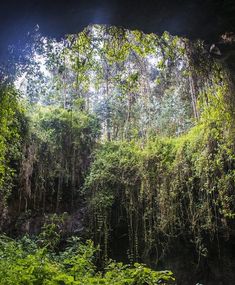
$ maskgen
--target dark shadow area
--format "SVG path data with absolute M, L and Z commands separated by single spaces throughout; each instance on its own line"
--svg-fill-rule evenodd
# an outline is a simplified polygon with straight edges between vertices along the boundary
M 1 39 L 0 48 L 0 59 L 6 58 L 7 54 L 7 48 L 9 44 L 15 44 L 19 41 L 23 41 L 24 36 L 38 24 L 43 35 L 55 37 L 59 38 L 69 33 L 78 33 L 86 26 L 90 24 L 107 24 L 121 26 L 130 29 L 138 29 L 148 33 L 152 32 L 161 34 L 163 31 L 167 31 L 174 35 L 186 36 L 192 39 L 197 38 L 202 38 L 209 42 L 213 42 L 222 34 L 229 31 L 234 31 L 235 27 L 235 4 L 233 0 L 201 0 L 197 1 L 175 0 L 164 1 L 162 0 L 141 1 L 137 3 L 136 1 L 107 1 L 83 1 L 85 0 L 78 1 L 68 0 L 52 1 L 44 0 L 40 1 L 34 0 L 25 0 L 21 1 L 11 0 L 0 3 L 0 14 L 1 24 L 0 35 Z

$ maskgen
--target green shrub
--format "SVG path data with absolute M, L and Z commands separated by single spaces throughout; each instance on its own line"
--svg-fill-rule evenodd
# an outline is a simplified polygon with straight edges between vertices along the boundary
M 71 238 L 66 249 L 58 254 L 53 254 L 46 249 L 37 247 L 35 242 L 26 237 L 16 241 L 4 236 L 0 236 L 0 284 L 3 285 L 87 285 L 95 284 L 114 285 L 142 285 L 146 284 L 150 285 L 157 284 L 157 280 L 174 280 L 171 272 L 167 271 L 156 272 L 140 264 L 135 264 L 134 267 L 120 263 L 111 262 L 106 268 L 104 273 L 97 271 L 95 265 L 95 254 L 97 250 L 89 240 L 85 245 L 77 238 Z

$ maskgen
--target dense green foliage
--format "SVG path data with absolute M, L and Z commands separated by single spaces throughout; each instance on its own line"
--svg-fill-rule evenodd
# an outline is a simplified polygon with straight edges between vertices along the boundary
M 48 284 L 114 284 L 127 285 L 156 284 L 160 279 L 173 280 L 170 272 L 156 272 L 136 262 L 144 262 L 156 269 L 168 254 L 176 248 L 186 246 L 192 251 L 193 259 L 192 263 L 195 268 L 210 256 L 212 244 L 218 246 L 212 250 L 220 253 L 220 242 L 233 235 L 235 212 L 235 109 L 234 90 L 228 73 L 222 64 L 212 58 L 201 41 L 193 42 L 164 33 L 161 37 L 152 34 L 146 35 L 138 31 L 129 31 L 121 28 L 101 26 L 89 26 L 81 33 L 69 36 L 60 42 L 41 37 L 34 44 L 26 65 L 16 64 L 17 73 L 14 84 L 18 90 L 6 85 L 0 86 L 0 229 L 14 235 L 27 233 L 35 235 L 34 241 L 26 236 L 20 240 L 13 240 L 3 235 L 0 239 L 0 283 L 4 285 L 23 284 L 35 285 Z M 93 240 L 84 245 L 76 236 L 66 243 L 67 235 L 80 235 Z M 129 265 L 109 261 L 110 256 L 122 260 L 128 260 Z
M 141 264 L 136 264 L 132 267 L 111 261 L 109 263 L 103 272 L 97 272 L 94 264 L 96 249 L 90 240 L 85 245 L 78 238 L 71 238 L 66 249 L 56 254 L 49 251 L 45 248 L 38 247 L 37 242 L 30 239 L 26 236 L 19 241 L 15 241 L 4 236 L 0 236 L 0 285 L 85 285 L 97 284 L 110 285 L 132 285 L 136 284 L 141 285 L 147 284 L 151 285 L 158 284 L 159 279 L 165 281 L 174 280 L 170 271 L 153 271 Z
M 139 135 L 146 136 L 150 133 L 159 133 L 167 135 L 181 134 L 193 124 L 193 117 L 197 117 L 195 82 L 193 81 L 191 73 L 191 57 L 203 52 L 203 46 L 201 42 L 196 42 L 190 46 L 187 39 L 172 36 L 165 32 L 161 37 L 154 34 L 146 35 L 139 31 L 131 31 L 120 28 L 97 25 L 86 27 L 80 34 L 70 35 L 63 41 L 59 42 L 45 38 L 41 39 L 34 48 L 35 55 L 27 66 L 20 66 L 16 83 L 20 90 L 27 96 L 31 103 L 38 103 L 46 105 L 54 105 L 66 108 L 72 108 L 75 100 L 83 100 L 83 107 L 87 112 L 95 114 L 101 120 L 102 133 L 108 140 L 115 139 L 127 139 Z M 192 110 L 190 102 L 194 105 Z
M 97 119 L 92 115 L 86 113 L 80 109 L 79 103 L 75 109 L 71 110 L 55 107 L 39 107 L 35 106 L 29 111 L 31 115 L 30 132 L 28 140 L 26 140 L 24 152 L 25 156 L 22 162 L 21 179 L 21 184 L 22 190 L 19 197 L 20 201 L 24 198 L 22 208 L 26 210 L 31 209 L 45 212 L 57 212 L 62 209 L 68 209 L 73 210 L 75 201 L 79 196 L 79 189 L 82 184 L 90 162 L 90 154 L 94 147 L 99 136 L 99 124 Z M 59 205 L 63 200 L 63 206 Z
M 18 100 L 18 95 L 14 88 L 3 83 L 0 87 L 0 213 L 2 216 L 2 222 L 0 222 L 0 229 L 2 223 L 6 217 L 7 212 L 6 211 L 7 201 L 15 184 L 18 173 L 16 173 L 17 167 L 19 171 L 19 163 L 21 156 L 21 149 L 22 139 L 26 132 L 26 121 L 24 117 L 24 113 L 23 109 Z
M 149 257 L 151 252 L 155 252 L 154 257 L 161 260 L 178 239 L 190 241 L 198 254 L 199 260 L 201 256 L 206 257 L 208 252 L 208 236 L 210 241 L 216 240 L 220 236 L 229 236 L 231 232 L 229 225 L 234 216 L 235 210 L 234 197 L 235 165 L 234 146 L 235 148 L 233 117 L 230 111 L 232 103 L 228 98 L 228 89 L 226 84 L 221 86 L 215 82 L 213 88 L 207 94 L 207 103 L 202 104 L 200 108 L 201 117 L 197 125 L 186 134 L 177 138 L 155 137 L 146 142 L 139 140 L 128 142 L 107 142 L 96 152 L 90 173 L 86 180 L 86 191 L 90 207 L 91 223 L 91 232 L 97 242 L 103 244 L 104 256 L 108 255 L 108 245 L 112 238 L 112 232 L 120 230 L 124 220 L 128 229 L 128 236 L 129 244 L 128 251 L 130 260 L 136 260 Z

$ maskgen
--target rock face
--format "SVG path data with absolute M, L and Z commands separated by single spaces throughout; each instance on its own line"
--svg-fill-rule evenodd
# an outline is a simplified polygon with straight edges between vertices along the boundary
M 231 87 L 234 91 L 235 81 L 235 33 L 231 32 L 227 32 L 220 36 L 220 39 L 215 43 L 211 44 L 209 51 L 210 51 L 211 56 L 216 58 L 217 60 L 222 62 L 224 67 L 228 69 L 229 71 L 230 76 L 231 80 Z
M 235 251 L 230 249 L 234 248 L 234 237 L 231 237 L 230 241 L 226 243 L 216 244 L 210 245 L 212 246 L 210 255 L 207 259 L 202 257 L 200 261 L 201 265 L 200 266 L 197 264 L 198 260 L 188 246 L 184 246 L 183 243 L 179 244 L 172 250 L 166 258 L 162 267 L 169 268 L 175 273 L 177 280 L 177 285 L 201 284 L 210 285 L 233 285 L 235 278 L 235 267 L 234 263 L 235 257 Z
M 234 31 L 235 27 L 235 4 L 233 0 L 213 0 L 195 1 L 191 0 L 147 1 L 141 1 L 137 3 L 133 1 L 111 1 L 106 0 L 99 3 L 95 1 L 57 1 L 56 3 L 44 0 L 43 1 L 27 0 L 20 2 L 15 0 L 11 5 L 3 3 L 0 10 L 1 22 L 1 26 L 4 27 L 0 32 L 1 41 L 0 46 L 0 58 L 6 55 L 8 44 L 15 44 L 19 39 L 22 45 L 23 36 L 30 30 L 38 24 L 41 28 L 42 33 L 48 36 L 59 37 L 69 33 L 76 33 L 82 30 L 86 26 L 90 24 L 107 24 L 123 26 L 129 29 L 138 29 L 148 33 L 152 32 L 161 34 L 163 31 L 167 31 L 174 35 L 185 36 L 191 39 L 200 38 L 212 43 L 222 34 L 226 32 Z

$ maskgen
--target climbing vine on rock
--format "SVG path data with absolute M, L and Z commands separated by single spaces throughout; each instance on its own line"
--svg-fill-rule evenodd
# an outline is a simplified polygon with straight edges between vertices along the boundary
M 10 196 L 14 194 L 13 191 L 16 191 L 16 186 L 18 185 L 17 178 L 19 173 L 21 157 L 21 151 L 23 142 L 23 138 L 26 136 L 27 130 L 27 123 L 23 106 L 19 101 L 19 96 L 17 92 L 14 87 L 8 84 L 2 84 L 0 87 L 0 214 L 1 216 L 0 229 L 8 217 L 8 211 L 7 206 Z
M 58 212 L 68 209 L 73 210 L 78 197 L 80 197 L 79 190 L 82 184 L 90 163 L 90 154 L 96 143 L 99 133 L 99 124 L 96 118 L 78 110 L 77 111 L 60 108 L 46 107 L 39 107 L 39 109 L 34 109 L 35 114 L 31 119 L 29 137 L 25 145 L 25 157 L 22 162 L 21 179 L 21 189 L 19 198 L 21 202 L 20 208 L 38 210 L 42 212 Z
M 168 138 L 156 137 L 147 141 L 141 140 L 117 142 L 107 142 L 96 152 L 90 173 L 86 180 L 87 199 L 90 204 L 91 231 L 96 233 L 95 240 L 105 244 L 111 239 L 112 233 L 120 227 L 120 221 L 124 219 L 126 224 L 126 232 L 129 242 L 128 252 L 130 260 L 138 260 L 138 258 L 148 258 L 153 251 L 159 260 L 165 256 L 175 241 L 182 239 L 190 241 L 198 255 L 198 262 L 202 256 L 206 257 L 208 253 L 208 240 L 216 240 L 224 237 L 228 238 L 230 233 L 229 223 L 234 217 L 235 210 L 234 197 L 234 155 L 233 118 L 228 105 L 229 90 L 226 83 L 217 80 L 222 74 L 214 72 L 212 86 L 199 95 L 198 108 L 200 115 L 198 123 L 186 134 L 179 137 Z

